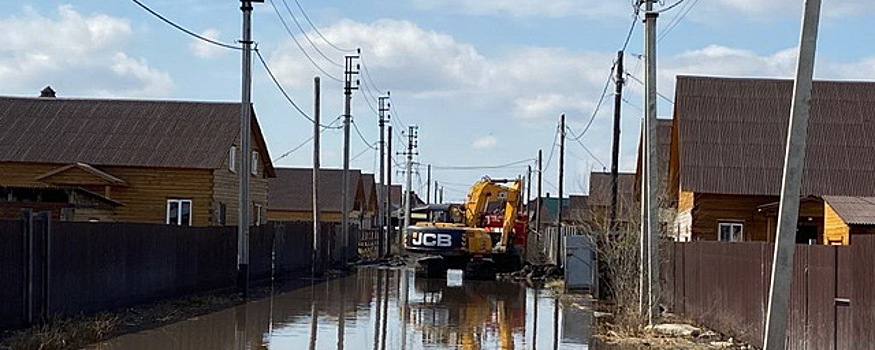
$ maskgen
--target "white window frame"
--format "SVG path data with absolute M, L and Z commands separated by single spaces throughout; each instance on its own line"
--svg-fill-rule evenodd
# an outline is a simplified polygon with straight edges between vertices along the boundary
M 182 211 L 181 209 L 184 203 L 187 203 L 189 207 L 189 214 L 187 226 L 192 226 L 193 216 L 193 201 L 190 199 L 168 199 L 166 207 L 165 221 L 167 225 L 182 226 Z M 171 212 L 170 208 L 173 203 L 177 204 L 177 209 L 179 212 L 176 217 L 176 222 L 171 223 Z
M 717 238 L 718 241 L 727 242 L 742 242 L 744 239 L 744 223 L 739 221 L 718 221 L 718 225 Z M 724 227 L 729 227 L 731 231 L 735 227 L 739 228 L 739 232 L 737 240 L 732 240 L 730 236 L 730 240 L 724 240 L 722 236 L 722 231 Z
M 232 145 L 229 151 L 229 170 L 232 174 L 237 172 L 236 167 L 236 161 L 237 147 L 236 145 Z
M 257 176 L 258 174 L 258 151 L 254 150 L 251 153 L 251 166 L 250 171 L 251 175 Z

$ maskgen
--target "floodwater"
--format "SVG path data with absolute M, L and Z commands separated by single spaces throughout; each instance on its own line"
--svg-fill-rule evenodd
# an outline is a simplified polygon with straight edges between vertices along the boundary
M 89 349 L 161 350 L 216 349 L 238 350 L 251 349 L 347 349 L 351 350 L 498 349 L 588 349 L 592 312 L 573 307 L 563 308 L 550 291 L 526 286 L 515 282 L 462 280 L 460 271 L 450 271 L 446 279 L 418 279 L 410 269 L 362 268 L 353 275 L 285 293 L 185 321 L 146 331 L 122 336 L 100 344 L 92 345 Z

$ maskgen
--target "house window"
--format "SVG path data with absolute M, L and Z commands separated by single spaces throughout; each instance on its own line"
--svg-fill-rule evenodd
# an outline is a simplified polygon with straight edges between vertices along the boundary
M 256 151 L 252 151 L 251 158 L 251 170 L 250 168 L 251 175 L 257 175 L 258 173 L 258 152 Z
M 236 173 L 236 166 L 237 160 L 236 162 L 237 147 L 232 145 L 229 151 L 229 171 L 233 173 Z
M 265 223 L 264 216 L 264 207 L 260 204 L 255 203 L 254 206 L 254 213 L 253 217 L 254 225 L 256 226 L 260 226 Z
M 167 202 L 166 224 L 170 225 L 187 226 L 191 226 L 192 218 L 192 200 L 188 199 L 169 199 Z
M 728 242 L 739 242 L 743 240 L 743 223 L 737 222 L 719 222 L 718 225 L 718 240 Z
M 216 224 L 219 225 L 226 225 L 227 223 L 227 206 L 224 202 L 220 202 L 218 206 L 217 220 Z

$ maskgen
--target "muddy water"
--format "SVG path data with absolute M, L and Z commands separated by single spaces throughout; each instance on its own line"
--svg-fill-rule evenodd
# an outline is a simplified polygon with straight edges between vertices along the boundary
M 451 271 L 446 279 L 431 280 L 416 278 L 410 269 L 366 268 L 348 277 L 277 295 L 233 308 L 148 331 L 124 336 L 92 346 L 88 349 L 164 350 L 185 349 L 290 349 L 409 350 L 432 349 L 587 349 L 592 313 L 575 308 L 562 308 L 549 291 L 511 282 L 462 281 L 461 272 Z

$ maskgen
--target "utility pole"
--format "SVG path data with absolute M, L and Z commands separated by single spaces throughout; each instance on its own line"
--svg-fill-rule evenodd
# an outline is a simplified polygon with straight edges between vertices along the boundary
M 531 186 L 532 166 L 528 164 L 527 169 L 527 174 L 526 178 L 527 180 L 526 189 L 526 193 L 525 206 L 527 212 L 530 208 L 528 207 L 531 200 Z
M 249 281 L 249 243 L 250 203 L 249 194 L 251 165 L 251 127 L 250 123 L 251 113 L 251 47 L 252 43 L 251 36 L 251 14 L 253 9 L 252 2 L 263 2 L 263 0 L 241 0 L 241 10 L 243 14 L 242 65 L 242 87 L 240 129 L 241 146 L 239 194 L 238 211 L 238 252 L 237 256 L 238 270 L 238 287 L 242 292 L 244 298 L 248 297 Z
M 649 325 L 653 325 L 654 318 L 658 316 L 658 285 L 659 267 L 658 242 L 659 238 L 658 223 L 658 188 L 660 184 L 657 173 L 658 157 L 656 149 L 656 117 L 657 111 L 656 90 L 656 22 L 659 14 L 653 10 L 653 3 L 657 0 L 645 0 L 645 92 L 644 145 L 643 149 L 645 153 L 642 176 L 642 230 L 643 247 L 646 252 L 646 280 L 641 281 L 644 290 L 642 294 L 646 301 L 641 304 Z
M 538 169 L 537 173 L 538 177 L 537 186 L 536 218 L 536 232 L 540 241 L 541 235 L 541 217 L 542 195 L 542 187 L 543 181 L 542 177 L 543 171 L 543 150 L 539 149 L 538 154 Z
M 418 127 L 414 125 L 409 125 L 407 134 L 408 142 L 407 151 L 401 154 L 407 156 L 406 171 L 405 170 L 406 180 L 404 202 L 404 226 L 402 230 L 402 235 L 400 240 L 399 238 L 399 253 L 400 251 L 400 243 L 406 235 L 407 229 L 411 224 L 411 214 L 410 216 L 412 193 L 412 173 L 413 157 L 418 154 L 415 150 L 417 146 Z
M 783 350 L 785 346 L 791 283 L 793 274 L 795 242 L 798 220 L 800 190 L 803 173 L 811 103 L 811 92 L 820 14 L 821 0 L 806 0 L 803 17 L 796 77 L 794 88 L 785 158 L 774 256 L 772 265 L 771 278 L 764 339 L 766 350 Z
M 387 241 L 386 254 L 390 254 L 389 241 L 393 237 L 394 225 L 392 221 L 392 207 L 391 203 L 392 191 L 391 192 L 393 166 L 392 151 L 392 147 L 393 129 L 391 125 L 388 125 L 387 132 L 387 144 L 386 163 L 387 167 L 386 176 L 387 177 L 386 184 L 386 195 L 384 199 L 386 204 L 387 210 L 385 214 L 387 219 L 387 226 L 386 224 L 387 231 L 386 235 Z
M 431 202 L 431 164 L 427 164 L 427 180 L 426 185 L 427 183 L 426 198 L 426 204 L 432 203 Z M 437 197 L 434 198 L 437 199 Z
M 556 252 L 557 266 L 563 267 L 562 260 L 562 247 L 564 235 L 562 229 L 563 214 L 564 164 L 565 143 L 566 135 L 566 119 L 565 114 L 562 114 L 560 123 L 561 133 L 560 142 L 559 165 L 558 201 L 558 213 L 557 217 L 558 221 L 558 233 L 556 247 Z
M 440 189 L 440 195 L 439 202 L 443 203 L 443 198 L 444 188 L 443 185 Z
M 379 208 L 377 221 L 378 227 L 378 257 L 384 257 L 386 230 L 386 213 L 388 209 L 386 202 L 387 190 L 385 172 L 385 146 L 384 137 L 385 139 L 384 127 L 387 120 L 387 115 L 390 105 L 387 101 L 391 92 L 387 92 L 387 95 L 378 97 L 379 125 L 380 132 L 379 149 L 380 154 L 379 169 L 379 181 L 380 185 L 379 192 L 380 203 L 377 204 Z
M 342 194 L 342 251 L 341 260 L 343 268 L 346 268 L 348 260 L 349 229 L 350 199 L 350 137 L 351 109 L 352 91 L 358 89 L 358 80 L 354 87 L 352 81 L 353 75 L 358 74 L 358 65 L 353 66 L 354 60 L 360 57 L 356 55 L 345 55 L 344 87 L 345 101 L 344 122 L 343 120 L 344 134 L 343 165 Z
M 318 76 L 314 78 L 314 91 L 313 138 L 314 142 L 313 155 L 312 188 L 313 224 L 312 249 L 312 261 L 311 276 L 315 276 L 322 271 L 321 262 L 319 251 L 321 220 L 320 216 L 319 197 L 320 145 L 320 136 L 321 132 L 320 117 L 320 79 Z M 319 264 L 320 268 L 316 268 L 317 264 Z
M 620 139 L 621 108 L 622 98 L 622 93 L 624 81 L 624 73 L 623 62 L 624 51 L 618 51 L 616 67 L 616 83 L 613 128 L 613 135 L 611 173 L 611 197 L 610 230 L 612 234 L 616 227 L 618 187 L 618 170 Z
M 436 203 L 442 203 L 442 199 L 440 199 L 439 195 L 438 195 L 440 187 L 438 181 L 434 181 L 434 196 Z

